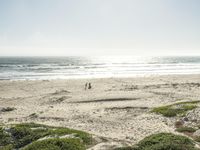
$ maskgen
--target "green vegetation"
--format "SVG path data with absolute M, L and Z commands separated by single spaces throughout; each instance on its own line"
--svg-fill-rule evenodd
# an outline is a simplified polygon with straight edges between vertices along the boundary
M 31 128 L 39 128 L 44 127 L 45 128 L 49 128 L 49 126 L 40 124 L 30 123 L 20 123 L 22 124 L 17 124 L 13 126 L 18 127 Z
M 31 128 L 25 127 L 15 126 L 10 128 L 10 132 L 13 138 L 14 143 L 13 144 L 15 148 L 20 148 L 36 140 L 38 140 L 38 139 L 48 135 L 48 131 L 47 130 L 43 130 L 39 129 L 33 130 Z
M 197 130 L 195 128 L 189 127 L 179 127 L 181 128 L 177 128 L 176 131 L 179 132 L 183 133 L 188 132 L 189 133 L 193 133 Z
M 115 150 L 135 150 L 135 148 L 131 147 L 123 147 L 119 148 L 115 148 Z
M 62 143 L 60 144 L 61 148 L 63 143 L 64 147 L 66 146 L 65 144 L 70 142 L 72 140 L 66 140 L 67 139 L 76 139 L 75 141 L 73 140 L 72 141 L 74 142 L 73 145 L 78 145 L 76 144 L 80 143 L 82 148 L 88 145 L 92 144 L 92 139 L 91 135 L 85 132 L 71 129 L 67 128 L 58 127 L 54 127 L 43 125 L 31 123 L 24 123 L 26 124 L 21 124 L 13 125 L 5 131 L 3 128 L 0 128 L 0 149 L 2 148 L 6 150 L 12 149 L 11 146 L 15 149 L 23 148 L 31 143 L 35 143 L 36 140 L 46 137 L 48 138 L 43 142 L 37 143 L 35 144 L 42 144 L 46 142 L 50 142 L 50 145 L 55 144 L 50 139 L 57 141 L 56 144 Z M 66 136 L 67 134 L 67 137 L 62 137 L 61 139 L 61 136 Z M 67 145 L 70 147 L 69 143 Z M 56 146 L 59 147 L 59 145 Z
M 200 102 L 200 101 L 193 101 L 191 102 L 183 102 L 177 103 L 170 105 L 165 106 L 157 107 L 152 110 L 152 112 L 154 112 L 158 114 L 162 114 L 163 116 L 170 117 L 174 117 L 178 115 L 184 116 L 187 112 L 187 111 L 195 109 L 197 106 L 196 104 Z
M 21 124 L 10 125 L 10 127 L 0 127 L 0 150 L 11 150 L 15 149 L 28 150 L 86 150 L 86 148 L 94 144 L 91 135 L 87 133 L 82 131 L 59 127 L 55 127 L 38 124 L 30 123 L 25 123 Z M 170 133 L 158 133 L 160 134 L 155 134 L 147 137 L 142 140 L 136 145 L 132 147 L 127 147 L 117 148 L 114 150 L 200 150 L 195 148 L 195 144 L 193 140 L 188 138 L 184 136 L 177 135 Z M 187 132 L 192 133 L 197 130 L 193 128 L 180 126 L 182 127 L 176 129 L 179 132 Z M 194 137 L 195 141 L 200 142 L 200 137 Z
M 138 148 L 136 149 L 145 150 L 170 150 L 168 149 L 175 150 L 190 150 L 194 149 L 194 145 L 193 141 L 186 137 L 172 134 L 170 133 L 160 133 L 158 134 L 152 135 L 143 139 L 140 143 L 139 141 Z
M 75 139 L 45 139 L 47 140 L 38 141 L 34 142 L 31 144 L 25 147 L 23 150 L 84 150 L 86 149 L 84 145 L 79 141 L 81 140 Z
M 194 140 L 197 142 L 200 142 L 200 136 L 196 136 L 195 138 L 194 136 Z
M 147 137 L 145 138 L 141 141 L 134 147 L 130 148 L 131 147 L 123 148 L 119 148 L 115 150 L 197 150 L 193 141 L 186 137 L 185 136 L 175 135 L 171 133 L 158 133 L 160 134 L 155 134 Z
M 1 126 L 0 128 L 0 147 L 2 147 L 8 145 L 9 145 L 12 140 L 9 134 L 5 132 L 3 128 Z
M 11 144 L 1 147 L 0 146 L 0 150 L 13 150 L 13 146 Z
M 58 135 L 60 136 L 68 134 L 72 134 L 76 137 L 82 140 L 84 143 L 90 145 L 88 144 L 92 144 L 92 140 L 91 136 L 87 133 L 82 131 L 75 130 L 66 128 L 57 128 L 54 130 L 50 130 L 48 134 L 51 135 Z

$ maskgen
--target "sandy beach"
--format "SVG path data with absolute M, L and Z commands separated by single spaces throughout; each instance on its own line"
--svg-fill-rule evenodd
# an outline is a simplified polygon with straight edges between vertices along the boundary
M 82 79 L 56 80 L 37 80 L 33 81 L 29 80 L 23 81 L 9 81 L 4 80 L 0 81 L 0 124 L 6 124 L 28 122 L 40 123 L 48 125 L 57 126 L 68 127 L 89 132 L 91 134 L 107 138 L 113 143 L 117 142 L 127 144 L 134 144 L 145 137 L 154 133 L 165 132 L 174 132 L 174 122 L 178 119 L 175 117 L 169 118 L 149 112 L 155 107 L 174 103 L 184 101 L 200 100 L 200 75 L 171 75 L 169 76 L 154 76 L 146 77 L 124 78 Z M 7 107 L 13 107 L 14 111 L 5 112 L 1 110 Z M 92 88 L 85 90 L 85 83 L 91 82 Z

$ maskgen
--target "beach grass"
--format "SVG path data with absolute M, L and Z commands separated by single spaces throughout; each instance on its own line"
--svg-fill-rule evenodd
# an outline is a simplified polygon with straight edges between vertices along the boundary
M 14 149 L 12 144 L 7 145 L 2 147 L 0 147 L 0 150 L 13 150 Z
M 88 145 L 92 144 L 92 136 L 89 134 L 85 132 L 77 130 L 67 128 L 59 127 L 55 127 L 38 124 L 30 123 L 22 123 L 24 124 L 19 124 L 13 125 L 12 124 L 10 128 L 5 128 L 1 127 L 0 130 L 0 148 L 8 149 L 11 147 L 15 148 L 13 149 L 18 149 L 23 148 L 32 143 L 33 143 L 38 140 L 44 138 L 44 142 L 35 144 L 43 145 L 45 142 L 50 142 L 50 145 L 52 145 L 52 141 L 50 139 L 57 141 L 57 143 L 61 143 L 66 146 L 65 144 L 70 142 L 70 140 L 60 140 L 63 139 L 77 139 L 74 141 L 72 140 L 74 145 L 80 144 L 81 143 L 82 148 Z M 34 145 L 29 149 L 31 149 L 36 146 Z M 79 142 L 76 141 L 78 140 Z
M 145 138 L 139 142 L 136 146 L 132 147 L 117 148 L 116 150 L 199 150 L 195 148 L 195 142 L 190 139 L 184 136 L 177 135 L 170 133 L 159 133 L 157 134 L 151 135 Z
M 190 127 L 179 127 L 181 128 L 177 128 L 176 131 L 182 133 L 187 133 L 185 132 L 190 133 L 194 133 L 197 129 Z
M 10 144 L 12 140 L 11 136 L 7 133 L 6 133 L 2 127 L 0 127 L 0 147 L 2 147 L 6 146 Z
M 133 147 L 121 147 L 119 148 L 114 149 L 116 150 L 135 150 L 135 148 Z
M 45 139 L 47 140 L 37 141 L 36 141 L 30 144 L 24 148 L 22 149 L 25 150 L 41 150 L 39 149 L 44 150 L 84 150 L 86 149 L 84 145 L 85 144 L 82 144 L 80 140 L 76 139 Z
M 189 110 L 193 110 L 193 109 L 197 108 L 197 103 L 199 103 L 200 101 L 191 101 L 187 102 L 181 102 L 170 105 L 158 107 L 154 108 L 151 112 L 158 113 L 156 114 L 161 114 L 166 117 L 174 117 L 179 115 L 181 116 L 185 116 L 185 115 Z
M 200 136 L 197 136 L 195 137 L 194 138 L 195 141 L 200 143 Z

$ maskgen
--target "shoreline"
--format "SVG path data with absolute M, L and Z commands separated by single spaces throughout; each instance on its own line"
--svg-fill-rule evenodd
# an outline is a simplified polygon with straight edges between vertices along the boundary
M 173 77 L 178 76 L 196 76 L 200 75 L 200 73 L 184 73 L 186 74 L 181 73 L 179 74 L 152 74 L 146 75 L 148 74 L 144 75 L 140 74 L 141 75 L 124 75 L 118 76 L 120 75 L 112 76 L 84 76 L 80 77 L 82 76 L 69 76 L 65 78 L 49 78 L 27 79 L 29 78 L 21 79 L 0 79 L 0 81 L 42 81 L 49 80 L 47 81 L 63 80 L 82 80 L 99 79 L 126 79 L 143 78 L 160 77 L 164 77 L 169 76 Z
M 13 81 L 0 81 L 0 104 L 1 108 L 11 107 L 16 108 L 12 111 L 6 112 L 1 112 L 0 123 L 5 124 L 28 122 L 42 123 L 47 125 L 68 127 L 88 132 L 98 136 L 106 137 L 115 141 L 122 141 L 128 144 L 134 144 L 136 143 L 148 135 L 161 132 L 174 132 L 174 123 L 177 118 L 168 118 L 149 112 L 155 107 L 171 104 L 178 102 L 185 101 L 200 100 L 200 80 L 199 75 L 163 75 L 161 76 L 142 77 L 130 78 L 114 78 L 82 79 L 37 80 Z M 85 90 L 84 86 L 86 82 L 91 82 L 92 86 L 91 90 Z

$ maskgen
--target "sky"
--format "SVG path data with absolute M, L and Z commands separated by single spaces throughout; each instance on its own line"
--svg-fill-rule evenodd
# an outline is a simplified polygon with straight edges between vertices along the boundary
M 200 55 L 200 0 L 0 0 L 0 56 L 53 56 L 96 55 Z

